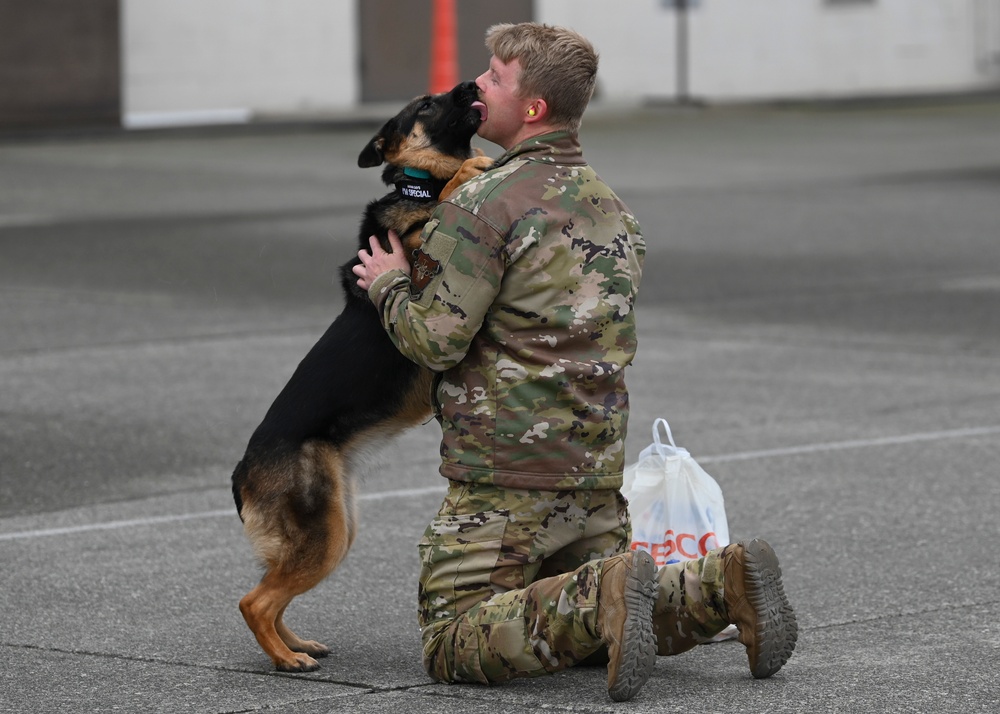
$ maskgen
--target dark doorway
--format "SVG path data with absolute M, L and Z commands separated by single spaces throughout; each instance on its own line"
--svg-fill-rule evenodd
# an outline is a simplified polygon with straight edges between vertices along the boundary
M 119 0 L 88 0 L 84 2 L 67 2 L 63 0 L 0 0 L 0 125 L 7 128 L 46 125 L 118 124 L 120 120 L 121 102 L 121 72 L 119 26 Z
M 359 0 L 362 102 L 405 101 L 428 90 L 431 49 L 432 0 Z M 533 20 L 533 0 L 457 0 L 457 10 L 459 79 L 474 79 L 488 67 L 489 55 L 483 41 L 485 31 L 490 25 L 500 22 L 520 22 Z

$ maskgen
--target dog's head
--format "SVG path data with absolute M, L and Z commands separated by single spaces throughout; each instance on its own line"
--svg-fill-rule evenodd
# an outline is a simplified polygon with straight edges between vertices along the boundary
M 405 167 L 424 170 L 437 179 L 448 180 L 457 172 L 463 161 L 473 155 L 471 141 L 481 121 L 480 111 L 472 106 L 479 96 L 474 82 L 463 82 L 448 92 L 418 97 L 409 102 L 397 115 L 389 120 L 368 143 L 359 155 L 358 166 L 365 168 L 388 164 L 382 175 L 386 183 L 392 183 L 395 172 Z

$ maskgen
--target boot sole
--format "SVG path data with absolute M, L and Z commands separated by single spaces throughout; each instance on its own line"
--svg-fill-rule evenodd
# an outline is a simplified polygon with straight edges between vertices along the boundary
M 796 645 L 798 628 L 796 618 L 783 590 L 780 567 L 774 551 L 765 541 L 754 539 L 744 545 L 744 578 L 746 597 L 757 614 L 756 631 L 757 654 L 756 661 L 750 661 L 752 677 L 760 679 L 770 677 L 784 665 L 790 657 Z
M 615 684 L 608 691 L 611 699 L 618 702 L 630 700 L 645 685 L 655 666 L 657 647 L 652 625 L 652 614 L 656 595 L 655 562 L 648 552 L 635 551 L 632 568 L 625 585 L 626 620 L 624 628 L 621 659 Z

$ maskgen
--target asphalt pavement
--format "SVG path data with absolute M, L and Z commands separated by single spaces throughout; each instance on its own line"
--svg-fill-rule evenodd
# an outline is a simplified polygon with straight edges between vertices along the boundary
M 987 712 L 1000 707 L 1000 555 L 1000 103 L 981 99 L 938 104 L 644 109 L 595 108 L 582 129 L 586 156 L 638 215 L 649 246 L 639 306 L 640 350 L 630 374 L 632 412 L 627 461 L 648 444 L 654 418 L 667 417 L 676 437 L 723 486 L 732 539 L 763 536 L 776 548 L 801 629 L 796 654 L 774 678 L 752 680 L 741 644 L 725 641 L 659 661 L 647 686 L 632 703 L 611 703 L 600 667 L 492 687 L 433 684 L 422 671 L 416 618 L 417 540 L 444 495 L 433 423 L 402 435 L 360 481 L 362 522 L 357 543 L 339 571 L 288 609 L 292 629 L 332 647 L 320 671 L 298 675 L 276 674 L 243 622 L 236 604 L 259 576 L 232 502 L 228 480 L 252 430 L 300 358 L 341 308 L 336 268 L 351 256 L 363 204 L 383 192 L 377 171 L 358 169 L 355 158 L 377 126 L 369 116 L 307 125 L 0 139 L 0 711 L 9 712 L 691 712 Z

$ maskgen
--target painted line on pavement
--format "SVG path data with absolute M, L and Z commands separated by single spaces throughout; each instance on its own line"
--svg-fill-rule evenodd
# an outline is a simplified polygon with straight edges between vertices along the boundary
M 742 452 L 696 458 L 701 463 L 722 463 L 794 455 L 808 454 L 891 445 L 901 445 L 950 439 L 986 436 L 1000 433 L 1000 425 L 917 433 L 897 436 L 810 444 L 801 446 Z M 0 541 L 10 541 L 76 534 L 95 531 L 122 529 L 211 518 L 236 516 L 234 507 L 212 511 L 141 518 L 47 529 L 6 533 L 0 534 Z M 358 501 L 380 501 L 398 498 L 415 497 L 444 492 L 443 484 L 430 487 L 392 490 L 358 495 Z
M 155 516 L 133 519 L 55 528 L 7 533 L 0 534 L 0 541 L 21 540 L 34 538 L 76 534 L 86 532 L 106 530 L 117 530 L 126 528 L 222 517 L 237 517 L 235 505 L 231 508 L 192 513 L 161 516 Z M 403 489 L 358 495 L 358 501 L 377 501 L 397 498 L 419 496 L 435 493 L 444 493 L 443 483 L 435 486 L 416 489 Z
M 697 457 L 698 461 L 704 463 L 721 463 L 791 455 L 820 453 L 826 451 L 856 449 L 876 446 L 899 445 L 947 439 L 973 437 L 1000 434 L 1000 426 L 989 426 L 919 433 L 889 437 L 821 443 L 791 447 L 742 452 L 715 456 Z

